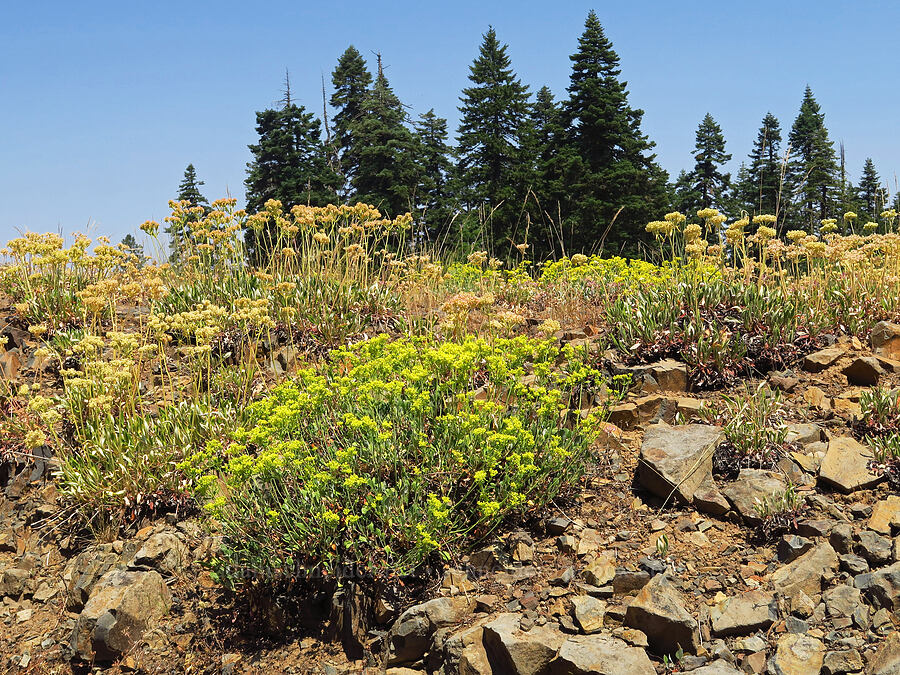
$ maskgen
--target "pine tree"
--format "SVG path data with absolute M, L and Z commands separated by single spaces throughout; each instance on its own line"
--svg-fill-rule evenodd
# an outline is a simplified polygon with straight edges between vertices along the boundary
M 869 221 L 877 221 L 884 208 L 884 191 L 881 185 L 881 181 L 871 158 L 866 158 L 863 168 L 861 178 L 856 190 L 857 197 L 861 205 L 862 214 L 860 214 L 860 219 L 864 218 Z
M 355 175 L 358 169 L 359 159 L 353 154 L 352 126 L 360 121 L 363 111 L 363 105 L 372 83 L 372 77 L 363 58 L 355 47 L 351 45 L 342 54 L 332 74 L 333 93 L 330 99 L 330 105 L 337 110 L 333 119 L 335 135 L 334 141 L 340 156 L 340 172 L 344 180 L 341 193 L 346 193 L 349 183 Z
M 420 170 L 420 182 L 418 190 L 418 200 L 420 209 L 428 226 L 428 234 L 433 238 L 441 237 L 445 232 L 452 217 L 451 198 L 448 182 L 452 166 L 451 160 L 452 150 L 447 143 L 448 135 L 447 120 L 438 116 L 431 109 L 422 115 L 414 126 L 418 148 L 417 153 Z
M 361 116 L 351 126 L 351 141 L 350 152 L 358 161 L 358 167 L 352 179 L 355 201 L 370 203 L 392 218 L 415 209 L 420 170 L 416 157 L 417 145 L 415 135 L 405 126 L 406 114 L 402 104 L 391 88 L 382 68 L 380 54 L 378 72 L 373 87 L 363 102 Z
M 689 176 L 694 202 L 681 205 L 688 211 L 710 208 L 724 209 L 727 192 L 730 182 L 730 174 L 721 172 L 721 167 L 731 159 L 731 155 L 725 152 L 725 141 L 720 127 L 708 112 L 699 125 L 695 137 L 695 150 L 693 154 L 695 165 Z
M 471 64 L 469 78 L 471 86 L 463 89 L 460 108 L 461 118 L 458 130 L 457 171 L 461 199 L 471 213 L 489 216 L 486 232 L 489 248 L 513 236 L 525 191 L 521 176 L 522 155 L 521 150 L 526 121 L 529 111 L 527 86 L 520 81 L 512 68 L 506 45 L 499 42 L 492 26 L 483 36 L 478 57 Z
M 835 195 L 838 179 L 838 173 L 833 146 L 824 123 L 824 118 L 809 86 L 807 86 L 800 109 L 789 136 L 791 155 L 789 162 L 787 176 L 793 199 L 794 226 L 804 229 L 812 229 L 818 226 L 820 220 L 830 217 L 836 208 Z
M 782 159 L 780 155 L 781 132 L 780 123 L 774 115 L 766 113 L 749 157 L 749 163 L 743 175 L 739 173 L 735 189 L 738 208 L 747 210 L 750 215 L 765 214 L 777 215 L 780 206 L 779 201 L 782 176 Z
M 209 207 L 209 203 L 205 196 L 200 192 L 200 187 L 204 185 L 203 181 L 198 180 L 195 168 L 191 163 L 186 168 L 176 196 L 175 201 L 187 201 L 191 207 L 202 207 L 205 213 Z M 166 226 L 165 231 L 169 236 L 170 262 L 175 262 L 179 259 L 184 245 L 185 231 L 185 221 L 177 221 Z M 192 215 L 188 217 L 187 222 L 195 222 L 199 219 L 199 215 Z
M 630 108 L 626 82 L 620 80 L 619 58 L 605 34 L 596 14 L 590 11 L 576 53 L 570 57 L 573 67 L 564 114 L 567 138 L 565 147 L 561 150 L 564 179 L 568 186 L 567 222 L 565 229 L 570 232 L 569 249 L 592 248 L 603 242 L 607 249 L 635 254 L 646 239 L 645 224 L 666 207 L 666 176 L 650 152 L 654 145 L 641 130 L 642 110 Z
M 256 113 L 259 142 L 249 146 L 254 159 L 247 164 L 246 193 L 247 210 L 252 213 L 260 210 L 269 199 L 280 200 L 285 210 L 299 204 L 322 206 L 335 201 L 340 179 L 328 165 L 325 148 L 321 138 L 321 122 L 301 106 L 291 102 L 289 89 L 281 109 L 267 109 Z M 274 241 L 274 235 L 257 240 L 254 231 L 247 229 L 245 238 L 251 261 L 258 264 L 267 258 L 268 252 L 264 250 L 263 241 Z
M 696 189 L 692 173 L 682 169 L 671 187 L 672 197 L 672 204 L 675 209 L 686 214 L 691 214 L 697 210 L 697 204 L 699 204 L 702 196 Z

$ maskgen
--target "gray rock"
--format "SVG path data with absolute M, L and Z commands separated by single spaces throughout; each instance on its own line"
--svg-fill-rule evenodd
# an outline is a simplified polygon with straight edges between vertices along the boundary
M 725 660 L 719 659 L 707 665 L 705 665 L 691 671 L 689 671 L 695 675 L 742 675 L 742 671 L 738 670 L 732 665 Z
M 830 589 L 824 593 L 823 598 L 826 606 L 827 614 L 832 617 L 839 616 L 847 617 L 851 616 L 859 604 L 861 599 L 861 594 L 860 590 L 852 586 L 846 584 L 842 584 Z
M 693 499 L 694 506 L 700 511 L 717 517 L 722 516 L 729 511 L 730 505 L 728 501 L 720 492 L 712 476 L 708 476 L 699 486 L 694 492 Z
M 106 552 L 102 551 L 92 550 L 80 554 L 68 564 L 63 574 L 63 578 L 67 585 L 68 594 L 67 599 L 67 608 L 71 611 L 80 611 L 88 600 L 96 582 L 106 573 L 120 562 L 119 556 L 111 551 Z
M 869 565 L 867 561 L 858 555 L 852 554 L 844 554 L 839 557 L 841 570 L 847 572 L 852 576 L 855 576 L 869 571 Z
M 516 675 L 535 675 L 546 672 L 547 667 L 555 658 L 566 638 L 563 633 L 547 625 L 533 628 L 526 633 L 519 629 L 519 615 L 514 613 L 505 613 L 499 615 L 492 621 L 484 625 L 483 642 L 490 663 L 495 673 L 508 673 Z
M 830 580 L 838 570 L 839 562 L 836 554 L 830 544 L 822 542 L 818 545 L 792 562 L 778 569 L 769 576 L 776 591 L 787 597 L 792 597 L 803 591 L 810 599 L 820 597 L 823 582 Z
M 690 503 L 695 492 L 705 480 L 711 478 L 713 452 L 722 439 L 721 428 L 707 425 L 694 425 L 670 426 L 663 423 L 648 426 L 643 439 L 637 473 L 637 478 L 641 485 L 655 495 L 664 499 L 673 495 L 684 502 Z
M 848 523 L 838 523 L 832 529 L 829 535 L 829 541 L 837 553 L 851 553 L 853 545 L 853 527 Z
M 868 522 L 868 528 L 881 534 L 890 535 L 893 528 L 900 528 L 900 496 L 895 495 L 891 495 L 875 504 Z
M 845 675 L 849 673 L 856 673 L 863 670 L 864 663 L 860 654 L 856 649 L 851 649 L 846 651 L 832 652 L 826 653 L 824 660 L 822 673 L 825 675 Z
M 880 567 L 890 562 L 892 557 L 892 541 L 889 539 L 869 530 L 864 530 L 858 534 L 857 553 L 864 558 L 874 567 Z
M 166 575 L 171 575 L 181 570 L 189 559 L 189 550 L 179 538 L 171 532 L 163 531 L 151 535 L 137 551 L 132 562 L 132 566 L 153 568 Z
M 784 535 L 778 542 L 776 546 L 776 551 L 779 561 L 785 564 L 791 562 L 801 555 L 805 553 L 813 547 L 813 542 L 809 539 L 795 535 Z
M 474 599 L 466 596 L 454 596 L 437 598 L 408 609 L 400 615 L 388 633 L 388 654 L 387 665 L 394 665 L 416 661 L 424 655 L 430 646 L 431 638 L 437 629 L 458 624 L 473 613 L 477 604 Z
M 762 520 L 756 506 L 767 499 L 784 492 L 787 486 L 780 474 L 763 470 L 751 469 L 741 469 L 737 479 L 724 489 L 723 493 L 733 507 L 749 525 L 761 524 Z
M 859 589 L 879 607 L 894 611 L 900 610 L 900 561 L 889 566 L 873 572 L 859 575 L 854 578 L 854 586 Z
M 713 637 L 722 637 L 738 635 L 746 635 L 771 626 L 778 619 L 776 599 L 772 594 L 758 590 L 754 590 L 738 595 L 730 597 L 710 609 L 710 617 Z
M 665 360 L 646 366 L 657 383 L 660 390 L 674 392 L 683 392 L 687 390 L 687 379 L 688 373 L 686 364 L 670 359 Z
M 620 675 L 626 673 L 630 675 L 655 675 L 656 671 L 643 648 L 630 646 L 624 641 L 605 635 L 572 636 L 562 644 L 555 660 L 549 665 L 548 675 Z
M 651 576 L 648 571 L 642 570 L 636 571 L 617 568 L 615 575 L 612 581 L 613 589 L 616 594 L 627 594 L 640 589 L 649 582 Z
M 492 671 L 483 644 L 483 625 L 489 621 L 489 616 L 481 619 L 474 624 L 448 636 L 442 641 L 441 650 L 443 655 L 444 671 L 448 673 L 457 673 L 461 675 L 491 675 Z
M 869 663 L 869 673 L 872 675 L 896 675 L 900 674 L 900 632 L 894 631 L 888 636 L 877 650 L 875 654 Z
M 17 598 L 22 594 L 28 581 L 31 577 L 31 571 L 21 568 L 16 567 L 7 569 L 0 573 L 0 598 L 4 597 Z
M 852 363 L 843 369 L 843 373 L 847 378 L 849 384 L 857 386 L 873 386 L 877 384 L 881 375 L 885 372 L 879 363 L 878 359 L 872 356 L 857 357 Z
M 172 603 L 171 595 L 162 577 L 156 571 L 129 571 L 115 569 L 104 574 L 94 586 L 89 598 L 77 620 L 72 634 L 71 643 L 72 650 L 84 660 L 107 661 L 114 659 L 127 652 L 152 624 L 167 613 Z
M 838 437 L 829 441 L 826 452 L 820 467 L 819 480 L 844 492 L 852 492 L 856 490 L 869 488 L 880 482 L 881 477 L 869 472 L 868 464 L 874 457 L 871 450 L 849 437 Z
M 680 646 L 686 653 L 696 653 L 700 643 L 696 622 L 684 606 L 684 600 L 667 574 L 661 574 L 654 577 L 638 594 L 625 611 L 624 625 L 640 630 L 647 635 L 651 650 L 660 655 L 676 653 Z
M 809 372 L 816 373 L 826 369 L 833 364 L 844 355 L 845 351 L 842 347 L 831 347 L 806 355 L 803 361 L 803 368 Z
M 797 443 L 801 445 L 806 445 L 822 440 L 822 429 L 818 425 L 810 423 L 801 423 L 797 424 L 792 424 L 788 425 L 785 439 L 786 443 Z
M 807 634 L 793 634 L 787 633 L 779 639 L 775 655 L 769 660 L 769 672 L 773 675 L 819 675 L 824 661 L 825 647 L 821 641 Z

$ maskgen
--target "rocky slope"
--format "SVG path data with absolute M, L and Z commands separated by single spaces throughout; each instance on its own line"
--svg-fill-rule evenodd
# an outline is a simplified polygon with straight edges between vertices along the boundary
M 575 499 L 472 553 L 409 607 L 366 596 L 348 579 L 316 621 L 302 623 L 275 598 L 249 608 L 217 587 L 204 564 L 219 544 L 193 520 L 149 522 L 125 538 L 89 544 L 70 535 L 71 513 L 57 497 L 45 463 L 6 464 L 0 478 L 0 668 L 15 672 L 87 672 L 92 669 L 108 672 L 274 673 L 513 674 L 771 673 L 785 675 L 900 672 L 900 498 L 872 465 L 872 451 L 852 437 L 850 424 L 858 414 L 860 392 L 874 384 L 896 385 L 900 377 L 900 328 L 886 323 L 875 330 L 871 346 L 850 338 L 808 356 L 795 372 L 770 373 L 769 385 L 781 389 L 788 406 L 790 451 L 772 468 L 742 467 L 734 480 L 713 476 L 713 454 L 723 441 L 720 427 L 691 421 L 704 398 L 715 404 L 719 395 L 688 393 L 686 367 L 672 360 L 632 369 L 637 385 L 624 403 L 615 407 L 592 470 Z M 800 503 L 785 534 L 768 540 L 758 538 L 763 517 L 756 505 L 794 485 Z M 28 346 L 14 346 L 0 357 L 0 372 L 10 381 L 28 377 Z M 264 629 L 281 629 L 283 640 L 268 638 Z

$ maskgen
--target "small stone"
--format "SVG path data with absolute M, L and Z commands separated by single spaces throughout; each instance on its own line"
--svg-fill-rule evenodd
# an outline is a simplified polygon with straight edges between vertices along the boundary
M 751 652 L 759 652 L 767 649 L 768 645 L 761 637 L 755 635 L 750 637 L 745 638 L 737 643 L 739 649 Z
M 888 535 L 891 533 L 892 529 L 900 527 L 900 496 L 895 495 L 891 495 L 875 504 L 868 522 L 868 528 L 881 534 Z
M 730 597 L 710 609 L 710 617 L 713 637 L 723 637 L 737 635 L 745 635 L 771 626 L 777 618 L 777 608 L 775 597 L 762 591 L 757 590 Z
M 843 369 L 843 373 L 847 378 L 849 384 L 857 386 L 875 386 L 878 382 L 880 377 L 885 372 L 875 357 L 871 356 L 857 357 L 852 363 Z
M 605 555 L 600 555 L 581 572 L 581 577 L 588 583 L 595 586 L 602 586 L 606 584 L 615 577 L 616 569 L 614 561 L 609 557 Z
M 560 587 L 567 587 L 574 577 L 574 569 L 570 566 L 555 576 L 551 578 L 549 582 L 551 586 Z
M 713 451 L 722 438 L 722 428 L 706 425 L 689 425 L 673 426 L 662 423 L 648 426 L 643 438 L 637 472 L 637 481 L 653 494 L 663 499 L 674 497 L 686 503 L 691 503 L 695 491 L 711 475 Z
M 858 541 L 856 552 L 864 558 L 874 567 L 879 567 L 889 563 L 892 556 L 892 541 L 870 530 L 866 530 L 859 533 L 857 537 Z
M 809 630 L 809 626 L 807 622 L 790 615 L 785 620 L 785 629 L 790 633 L 798 634 L 805 633 Z
M 627 594 L 642 589 L 649 581 L 652 577 L 648 572 L 643 570 L 635 571 L 618 568 L 612 581 L 613 589 L 616 594 Z
M 627 608 L 624 621 L 625 625 L 642 631 L 647 635 L 651 648 L 656 654 L 672 654 L 680 648 L 689 653 L 696 653 L 700 643 L 695 621 L 685 608 L 683 598 L 668 575 L 662 574 L 654 577 L 638 594 Z
M 877 650 L 875 654 L 869 663 L 869 672 L 873 675 L 895 675 L 900 672 L 900 632 L 894 631 L 888 636 Z
M 874 457 L 871 450 L 850 437 L 837 437 L 828 442 L 826 454 L 821 463 L 819 477 L 820 481 L 846 492 L 869 488 L 880 482 L 881 477 L 873 474 L 869 469 L 869 463 Z
M 851 673 L 861 672 L 864 667 L 864 662 L 859 652 L 855 649 L 837 652 L 828 652 L 825 656 L 822 671 L 824 675 L 845 675 Z
M 867 561 L 858 555 L 852 554 L 844 554 L 839 557 L 841 570 L 849 573 L 852 577 L 869 571 L 869 565 Z
M 808 634 L 792 634 L 788 633 L 779 639 L 775 655 L 769 662 L 770 672 L 774 675 L 819 675 L 824 661 L 825 646 L 820 640 Z
M 813 353 L 806 356 L 803 361 L 803 367 L 806 371 L 815 373 L 820 372 L 831 366 L 844 355 L 845 351 L 842 347 L 830 347 Z
M 851 553 L 853 545 L 853 529 L 849 523 L 838 523 L 832 529 L 829 535 L 829 542 L 837 553 Z
M 602 629 L 604 621 L 604 617 L 606 609 L 606 603 L 590 596 L 577 596 L 572 599 L 574 610 L 574 617 L 583 632 L 587 634 L 598 632 Z
M 724 489 L 723 493 L 733 507 L 749 525 L 756 525 L 761 523 L 762 519 L 757 509 L 757 504 L 784 492 L 787 486 L 780 474 L 773 472 L 755 469 L 741 469 L 737 479 Z
M 860 590 L 850 585 L 842 584 L 830 589 L 824 593 L 823 598 L 829 616 L 842 616 L 847 617 L 851 616 L 854 610 L 859 604 L 861 600 L 861 594 Z
M 554 536 L 561 535 L 567 532 L 573 524 L 569 518 L 561 516 L 557 516 L 547 521 L 545 526 L 549 535 Z
M 784 535 L 778 542 L 776 546 L 776 551 L 779 561 L 786 564 L 791 562 L 801 555 L 805 553 L 813 547 L 813 541 L 796 535 Z
M 870 340 L 873 350 L 876 354 L 888 357 L 894 359 L 900 358 L 900 325 L 886 321 L 880 321 L 873 326 L 870 335 Z
M 791 597 L 802 591 L 810 598 L 816 598 L 820 596 L 823 582 L 831 579 L 837 571 L 839 564 L 838 558 L 831 546 L 827 543 L 821 543 L 792 562 L 778 569 L 770 575 L 771 579 L 776 590 L 782 594 Z

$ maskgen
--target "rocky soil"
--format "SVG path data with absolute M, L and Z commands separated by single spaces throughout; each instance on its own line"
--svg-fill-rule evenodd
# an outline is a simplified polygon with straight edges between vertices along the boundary
M 676 424 L 696 417 L 703 398 L 715 401 L 718 393 L 690 394 L 686 366 L 671 360 L 631 369 L 639 385 L 613 413 L 592 470 L 576 496 L 472 553 L 421 596 L 403 605 L 370 596 L 347 580 L 314 622 L 297 618 L 275 596 L 252 608 L 221 590 L 205 565 L 220 543 L 192 519 L 136 523 L 126 536 L 114 534 L 106 543 L 88 542 L 72 533 L 73 512 L 59 499 L 44 462 L 3 465 L 0 484 L 0 671 L 31 673 L 365 673 L 467 675 L 613 675 L 691 672 L 701 675 L 760 673 L 787 675 L 900 672 L 900 498 L 873 468 L 871 451 L 852 438 L 850 425 L 859 414 L 859 393 L 876 382 L 896 386 L 900 376 L 900 326 L 877 326 L 870 346 L 849 338 L 808 356 L 795 370 L 768 375 L 788 403 L 790 452 L 773 468 L 741 468 L 735 480 L 714 479 L 711 458 L 722 440 L 721 428 L 701 423 Z M 803 504 L 785 534 L 760 540 L 758 501 L 791 485 L 796 486 Z M 14 382 L 29 377 L 29 346 L 12 339 L 0 359 L 1 376 Z

